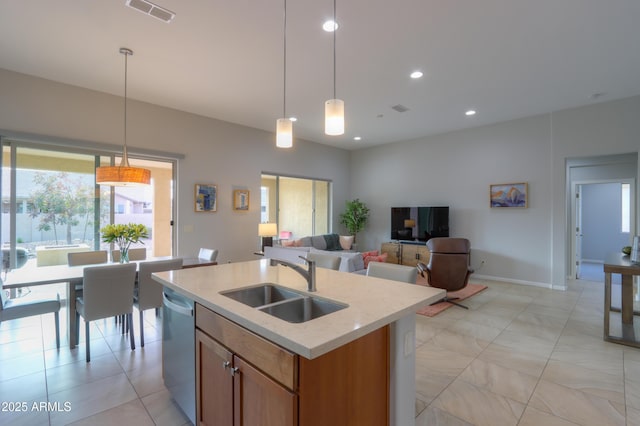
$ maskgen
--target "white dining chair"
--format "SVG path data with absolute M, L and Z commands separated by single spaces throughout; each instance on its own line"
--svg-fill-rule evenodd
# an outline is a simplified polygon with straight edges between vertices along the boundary
M 317 267 L 325 268 L 335 270 L 339 270 L 341 261 L 341 258 L 338 256 L 329 255 L 320 253 L 311 252 L 306 255 L 307 260 L 315 261 Z
M 215 261 L 217 259 L 218 253 L 218 249 L 217 249 L 200 248 L 198 256 L 198 258 L 211 261 Z
M 140 346 L 144 348 L 144 310 L 162 307 L 162 298 L 163 286 L 159 283 L 153 280 L 151 274 L 157 272 L 181 269 L 183 262 L 182 258 L 173 259 L 141 262 L 138 268 L 138 285 L 137 290 L 134 296 L 134 305 L 139 309 L 140 331 Z
M 140 248 L 132 248 L 128 250 L 129 256 L 129 261 L 137 261 L 146 260 L 147 256 L 147 250 L 144 246 Z M 121 254 L 120 250 L 116 249 L 117 250 L 112 250 L 111 255 L 113 262 L 119 262 L 120 260 Z
M 417 274 L 417 268 L 403 265 L 380 262 L 369 262 L 367 270 L 367 276 L 368 276 L 409 283 L 416 284 Z
M 2 287 L 2 281 L 0 281 L 0 322 L 32 316 L 53 313 L 55 318 L 56 340 L 56 347 L 60 349 L 60 338 L 59 313 L 61 306 L 59 293 L 56 298 L 44 299 L 33 298 L 27 297 L 15 299 L 8 299 Z
M 108 254 L 106 250 L 100 250 L 96 251 L 75 252 L 67 253 L 68 263 L 69 266 L 76 266 L 93 264 L 108 263 Z
M 91 266 L 84 268 L 83 275 L 84 290 L 82 296 L 77 298 L 76 307 L 76 326 L 75 333 L 77 342 L 79 335 L 79 317 L 81 316 L 85 319 L 86 362 L 90 362 L 90 322 L 96 320 L 114 316 L 126 315 L 129 325 L 128 329 L 130 337 L 131 350 L 135 350 L 134 331 L 132 319 L 134 288 L 137 266 L 134 262 L 126 264 L 115 264 L 103 266 Z

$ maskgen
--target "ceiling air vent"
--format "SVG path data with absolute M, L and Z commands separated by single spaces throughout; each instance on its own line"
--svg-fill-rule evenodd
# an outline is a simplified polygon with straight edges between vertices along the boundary
M 126 0 L 126 5 L 141 12 L 161 20 L 169 24 L 175 17 L 175 13 L 170 11 L 151 2 L 144 0 Z
M 406 112 L 410 109 L 405 106 L 400 104 L 398 104 L 391 107 L 391 108 L 396 111 L 400 113 Z

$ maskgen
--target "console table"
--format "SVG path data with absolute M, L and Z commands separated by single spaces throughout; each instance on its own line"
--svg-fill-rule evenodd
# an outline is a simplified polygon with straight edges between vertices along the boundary
M 628 256 L 624 256 L 619 253 L 612 253 L 607 255 L 604 265 L 605 281 L 604 306 L 604 340 L 636 347 L 640 347 L 640 340 L 637 339 L 634 328 L 634 315 L 640 315 L 640 312 L 634 311 L 633 306 L 634 299 L 633 276 L 640 276 L 640 264 L 632 263 Z M 611 273 L 621 274 L 621 309 L 611 307 Z M 621 318 L 622 336 L 612 336 L 610 333 L 610 311 L 617 312 L 621 312 Z
M 380 253 L 387 253 L 387 263 L 399 264 L 409 266 L 417 266 L 418 262 L 422 262 L 428 264 L 430 257 L 430 252 L 424 242 L 400 241 L 396 242 L 392 242 L 382 243 Z

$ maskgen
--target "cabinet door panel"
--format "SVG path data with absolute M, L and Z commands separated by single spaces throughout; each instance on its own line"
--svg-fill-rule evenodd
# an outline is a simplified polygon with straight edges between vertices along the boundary
M 233 422 L 233 378 L 229 372 L 233 361 L 231 353 L 222 346 L 201 331 L 196 329 L 196 408 L 197 421 L 199 425 L 231 426 Z
M 234 365 L 237 371 L 234 377 L 234 426 L 292 426 L 297 424 L 297 395 L 288 390 L 253 367 L 238 356 L 234 356 Z
M 380 253 L 387 253 L 387 258 L 386 262 L 389 263 L 399 264 L 401 261 L 401 245 L 397 243 L 382 243 Z
M 418 252 L 418 246 L 411 244 L 404 244 L 402 247 L 402 264 L 408 266 L 416 266 L 418 262 L 417 256 Z

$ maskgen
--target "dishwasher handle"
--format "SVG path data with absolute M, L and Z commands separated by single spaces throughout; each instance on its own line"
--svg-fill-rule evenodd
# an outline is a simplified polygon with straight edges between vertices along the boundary
M 163 305 L 167 308 L 179 314 L 186 316 L 193 317 L 193 308 L 190 306 L 183 306 L 176 303 L 169 298 L 165 292 L 163 292 Z

